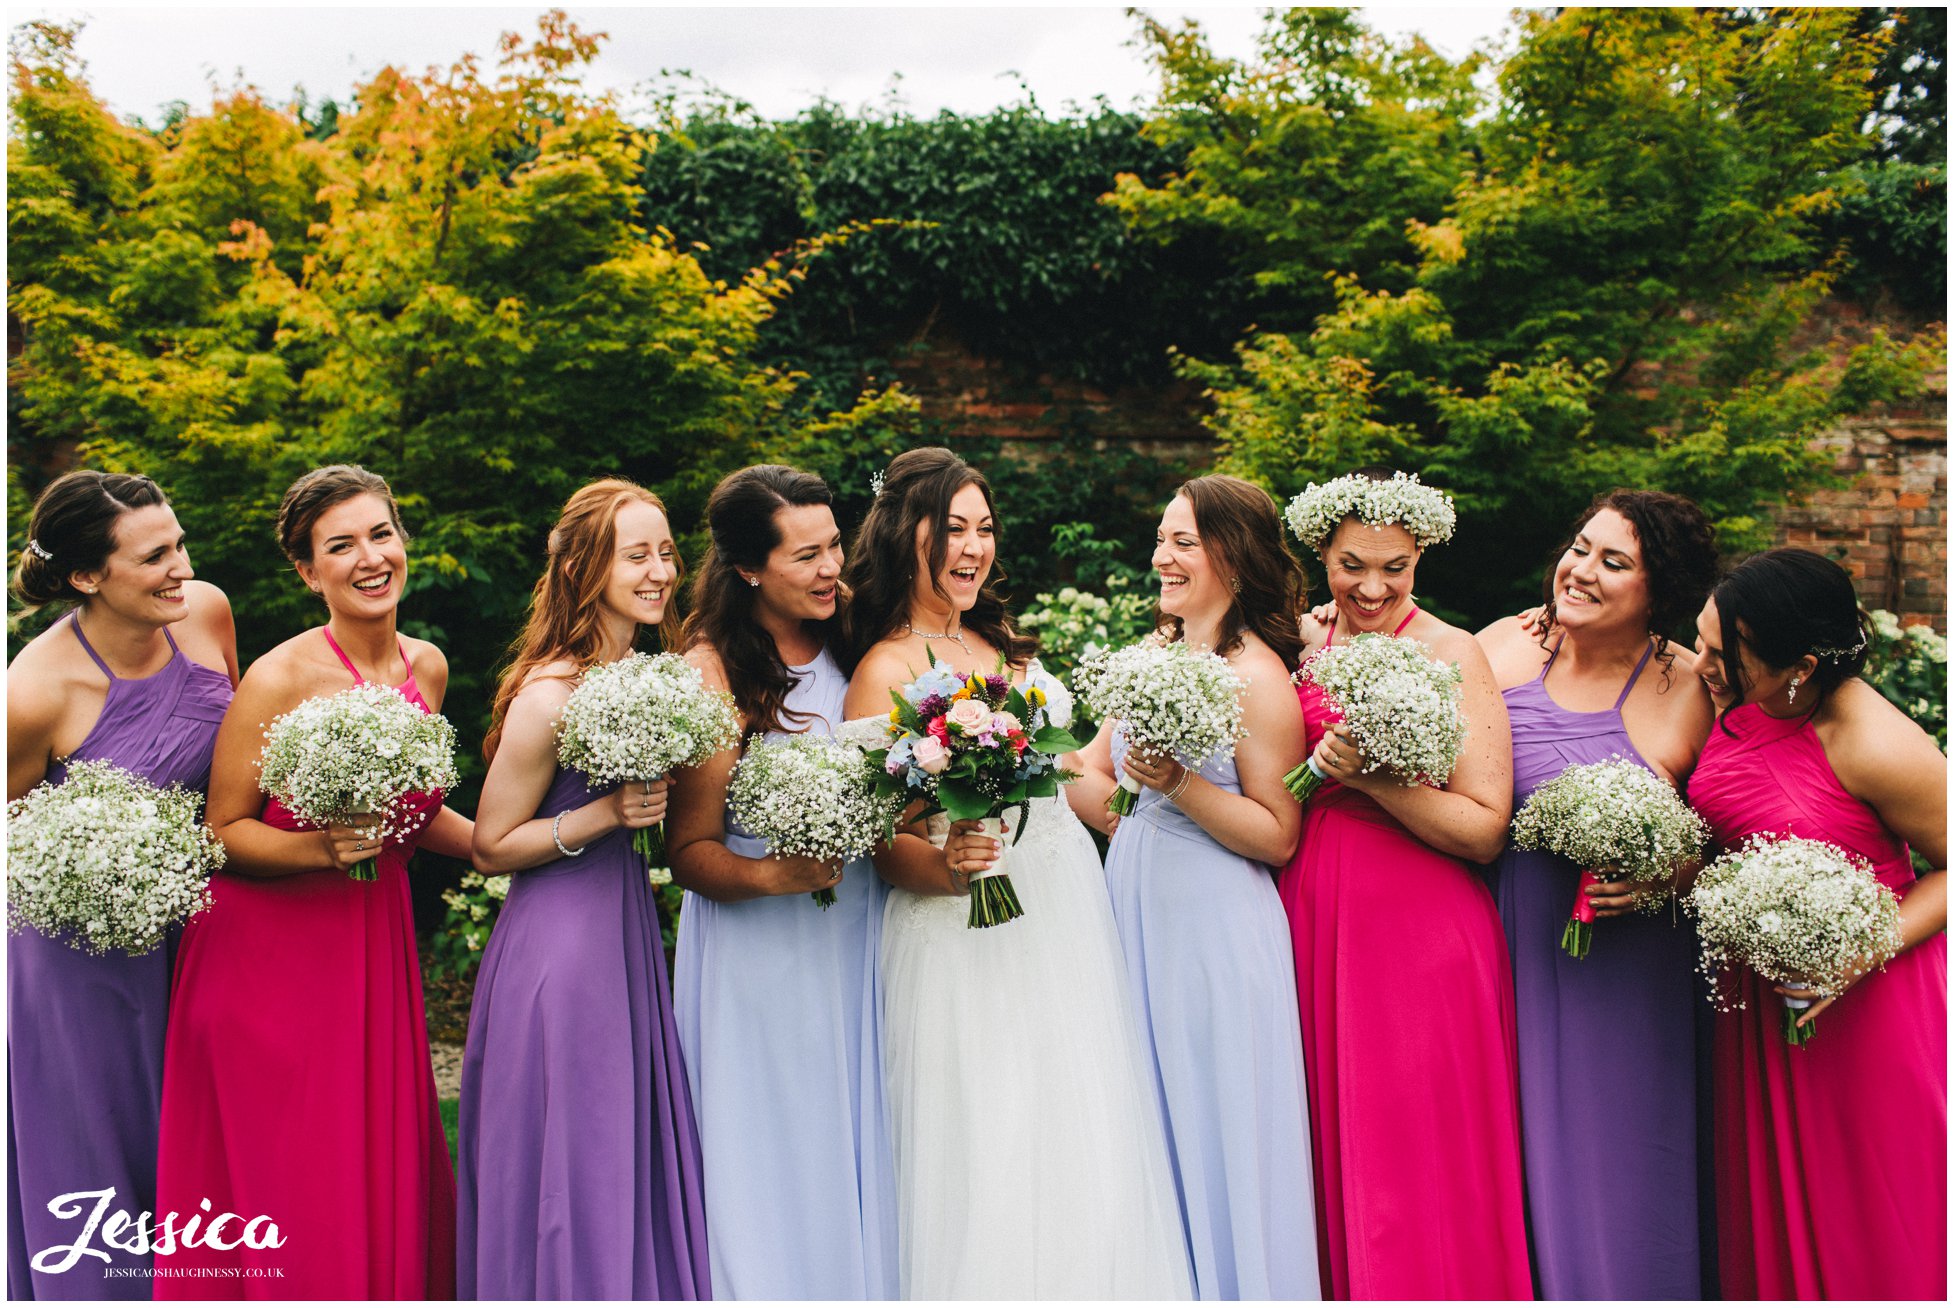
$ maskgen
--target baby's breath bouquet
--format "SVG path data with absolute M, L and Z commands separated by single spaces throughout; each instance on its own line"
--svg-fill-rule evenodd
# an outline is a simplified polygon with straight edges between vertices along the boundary
M 44 782 L 8 805 L 8 919 L 15 932 L 27 925 L 97 956 L 113 949 L 138 957 L 161 945 L 169 929 L 209 906 L 208 877 L 224 863 L 224 848 L 200 819 L 201 797 L 176 785 L 163 789 L 105 760 L 76 762 L 61 785 Z
M 734 769 L 727 794 L 733 819 L 779 855 L 808 857 L 824 862 L 844 863 L 864 856 L 891 830 L 897 807 L 877 794 L 876 778 L 861 750 L 820 735 L 805 733 L 774 742 L 755 735 Z M 824 887 L 810 896 L 825 910 L 837 901 L 834 890 Z
M 260 788 L 301 820 L 319 828 L 331 823 L 358 824 L 377 843 L 410 835 L 425 821 L 429 810 L 414 797 L 453 789 L 460 782 L 454 759 L 455 731 L 443 716 L 423 711 L 390 685 L 364 681 L 334 694 L 309 699 L 271 722 L 261 756 Z M 377 877 L 376 858 L 366 858 L 349 870 L 353 880 L 372 881 Z
M 1223 657 L 1176 642 L 1161 642 L 1150 639 L 1117 650 L 1094 653 L 1081 662 L 1075 675 L 1082 695 L 1096 720 L 1120 719 L 1131 748 L 1178 759 L 1196 769 L 1211 758 L 1231 756 L 1236 742 L 1245 735 L 1241 697 L 1247 686 Z M 1122 817 L 1135 809 L 1140 786 L 1124 775 L 1108 801 L 1108 812 Z
M 1433 658 L 1427 645 L 1410 637 L 1365 633 L 1342 645 L 1326 645 L 1307 660 L 1297 676 L 1317 684 L 1340 716 L 1367 761 L 1366 771 L 1385 771 L 1407 786 L 1427 779 L 1440 786 L 1450 777 L 1468 730 L 1460 703 L 1461 673 L 1457 665 Z M 1300 802 L 1306 802 L 1327 777 L 1317 769 L 1313 755 L 1286 776 L 1283 783 Z
M 1597 763 L 1573 766 L 1537 788 L 1515 816 L 1511 829 L 1516 848 L 1545 851 L 1568 859 L 1581 869 L 1573 910 L 1563 932 L 1561 947 L 1578 960 L 1590 949 L 1595 913 L 1587 888 L 1602 881 L 1591 869 L 1613 866 L 1621 880 L 1637 883 L 1636 909 L 1651 912 L 1662 904 L 1678 865 L 1700 854 L 1710 835 L 1705 824 L 1669 784 L 1646 767 L 1620 755 Z
M 707 687 L 701 674 L 678 655 L 637 653 L 587 670 L 562 710 L 557 729 L 558 757 L 562 765 L 583 772 L 592 788 L 656 780 L 676 768 L 697 766 L 717 752 L 734 747 L 740 741 L 738 714 L 730 695 Z M 661 827 L 636 829 L 632 843 L 651 865 L 663 860 Z
M 1898 900 L 1865 860 L 1823 840 L 1758 835 L 1711 863 L 1699 876 L 1687 901 L 1698 917 L 1702 969 L 1714 984 L 1720 972 L 1742 963 L 1768 981 L 1829 995 L 1840 993 L 1872 960 L 1882 965 L 1902 948 Z M 1786 1041 L 1800 1047 L 1815 1034 L 1815 1022 L 1799 1026 L 1796 1019 L 1811 1000 L 1785 997 L 1781 1026 Z M 1735 1001 L 1719 1006 L 1743 1008 L 1741 989 Z

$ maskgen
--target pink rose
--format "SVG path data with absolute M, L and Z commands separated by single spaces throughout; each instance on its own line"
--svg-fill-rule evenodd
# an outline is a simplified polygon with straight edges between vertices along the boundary
M 925 737 L 918 740 L 913 747 L 913 757 L 916 764 L 927 773 L 934 775 L 942 772 L 949 762 L 950 753 L 946 746 L 933 737 Z
M 949 723 L 969 735 L 974 735 L 988 728 L 992 714 L 988 706 L 974 699 L 965 699 L 954 704 L 947 716 Z

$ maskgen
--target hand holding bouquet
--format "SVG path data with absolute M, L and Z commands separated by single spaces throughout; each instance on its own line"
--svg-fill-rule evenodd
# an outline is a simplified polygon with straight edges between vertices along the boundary
M 201 797 L 180 787 L 160 788 L 108 761 L 76 762 L 61 785 L 43 782 L 7 806 L 8 919 L 15 932 L 27 924 L 48 935 L 66 935 L 73 946 L 99 956 L 112 948 L 139 957 L 162 943 L 170 928 L 209 906 L 208 876 L 224 864 L 224 848 L 200 819 Z
M 1679 864 L 1699 855 L 1710 836 L 1706 825 L 1669 784 L 1644 766 L 1618 756 L 1599 763 L 1574 766 L 1537 788 L 1512 820 L 1512 843 L 1520 849 L 1541 850 L 1564 857 L 1581 869 L 1574 907 L 1562 936 L 1561 947 L 1576 959 L 1584 958 L 1591 944 L 1594 909 L 1586 889 L 1602 880 L 1591 869 L 1612 865 L 1621 879 L 1638 884 L 1634 907 L 1647 913 L 1659 906 Z
M 881 794 L 895 808 L 920 799 L 926 804 L 922 815 L 943 811 L 953 820 L 995 820 L 1009 807 L 1021 809 L 1017 838 L 1021 838 L 1030 799 L 1056 796 L 1059 783 L 1068 778 L 1055 758 L 1081 746 L 1070 732 L 1048 720 L 1045 693 L 1033 684 L 1021 692 L 1010 684 L 1002 657 L 997 673 L 965 677 L 940 663 L 908 685 L 893 689 L 888 743 L 867 753 Z M 1023 915 L 1002 859 L 971 884 L 969 927 L 989 927 Z
M 1427 779 L 1441 786 L 1452 772 L 1468 731 L 1460 702 L 1462 675 L 1457 665 L 1433 658 L 1427 645 L 1410 637 L 1365 633 L 1342 645 L 1326 645 L 1308 659 L 1297 676 L 1321 687 L 1366 760 L 1365 772 L 1382 770 L 1408 786 Z M 1285 777 L 1284 784 L 1300 802 L 1306 802 L 1326 778 L 1311 757 Z
M 875 776 L 859 748 L 806 732 L 777 742 L 754 736 L 733 771 L 727 795 L 732 818 L 779 855 L 808 857 L 826 863 L 843 863 L 865 856 L 893 825 L 897 803 L 877 793 Z M 834 889 L 824 887 L 811 893 L 823 910 L 837 902 Z
M 270 724 L 261 757 L 260 787 L 302 821 L 321 828 L 334 823 L 358 826 L 377 842 L 402 838 L 420 827 L 428 813 L 409 797 L 453 789 L 460 781 L 454 760 L 455 732 L 444 716 L 423 711 L 391 686 L 364 681 L 334 694 L 308 699 Z M 350 869 L 351 878 L 370 882 L 376 878 L 375 858 L 366 858 Z
M 1177 642 L 1142 641 L 1115 651 L 1093 653 L 1081 662 L 1077 675 L 1082 694 L 1096 719 L 1117 718 L 1124 724 L 1130 749 L 1177 758 L 1195 769 L 1210 759 L 1232 755 L 1235 742 L 1245 735 L 1241 699 L 1247 685 L 1221 656 Z M 1135 809 L 1140 786 L 1124 774 L 1108 801 L 1108 812 L 1123 817 Z
M 563 766 L 583 772 L 592 788 L 659 779 L 675 768 L 697 766 L 717 752 L 734 747 L 740 741 L 738 715 L 730 695 L 708 688 L 699 671 L 671 652 L 653 655 L 637 652 L 617 661 L 588 668 L 562 710 L 557 727 L 558 759 Z M 663 859 L 662 825 L 635 830 L 632 843 L 651 867 Z
M 1897 954 L 1902 946 L 1898 902 L 1865 860 L 1825 841 L 1759 835 L 1710 864 L 1700 875 L 1687 901 L 1699 919 L 1702 971 L 1714 981 L 1721 970 L 1742 963 L 1769 981 L 1834 997 L 1868 968 Z M 1813 1001 L 1785 996 L 1781 1029 L 1787 1042 L 1800 1047 L 1815 1034 L 1815 1022 L 1798 1025 L 1798 1014 Z M 1740 994 L 1733 1007 L 1744 1006 Z

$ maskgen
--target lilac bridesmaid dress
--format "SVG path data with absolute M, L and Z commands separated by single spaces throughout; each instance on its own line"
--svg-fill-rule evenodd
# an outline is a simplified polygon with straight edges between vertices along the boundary
M 1509 847 L 1493 866 L 1494 889 L 1513 965 L 1526 1193 L 1537 1294 L 1544 1299 L 1696 1299 L 1701 1297 L 1697 1208 L 1697 1087 L 1694 1014 L 1694 932 L 1669 912 L 1598 920 L 1588 956 L 1577 961 L 1558 946 L 1575 899 L 1580 870 L 1563 857 Z M 1545 684 L 1559 647 L 1537 679 L 1504 692 L 1512 726 L 1515 808 L 1567 768 L 1622 756 L 1646 766 L 1629 739 L 1619 710 L 1649 661 L 1649 647 L 1610 710 L 1578 713 L 1555 704 Z
M 516 873 L 478 973 L 464 1060 L 459 1108 L 457 1294 L 462 1299 L 708 1299 L 710 1292 L 699 1142 L 670 1003 L 664 952 L 644 862 L 622 828 L 591 842 L 580 855 Z M 547 818 L 587 803 L 593 795 L 581 773 L 560 768 L 537 816 Z
M 160 947 L 138 958 L 115 952 L 96 957 L 28 927 L 8 940 L 9 1297 L 15 1299 L 150 1299 L 150 1258 L 109 1248 L 98 1233 L 88 1246 L 111 1255 L 112 1263 L 83 1255 L 65 1272 L 37 1271 L 30 1265 L 37 1251 L 76 1243 L 95 1200 L 82 1201 L 80 1217 L 63 1220 L 50 1213 L 49 1202 L 61 1194 L 114 1188 L 108 1212 L 144 1213 L 154 1208 L 164 1037 L 169 995 L 170 947 Z M 201 792 L 207 785 L 216 733 L 233 693 L 228 676 L 185 657 L 165 628 L 173 657 L 160 671 L 140 680 L 115 677 L 70 616 L 69 629 L 110 682 L 102 713 L 80 746 L 50 770 L 48 780 L 59 785 L 72 762 L 106 759 L 163 787 L 175 783 Z

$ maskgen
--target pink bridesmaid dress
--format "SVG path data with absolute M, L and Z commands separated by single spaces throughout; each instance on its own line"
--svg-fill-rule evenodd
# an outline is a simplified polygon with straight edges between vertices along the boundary
M 374 882 L 357 881 L 334 868 L 269 878 L 218 873 L 212 880 L 213 905 L 187 925 L 177 957 L 165 1055 L 158 1169 L 158 1213 L 210 1219 L 217 1212 L 272 1219 L 284 1244 L 276 1249 L 185 1249 L 156 1259 L 155 1298 L 452 1299 L 455 1274 L 454 1183 L 433 1082 L 407 876 L 411 839 L 382 846 Z M 267 800 L 262 820 L 284 830 L 306 829 L 275 800 Z M 425 710 L 410 669 L 400 692 Z M 429 793 L 416 802 L 431 817 L 442 797 Z M 237 1239 L 241 1226 L 230 1222 L 223 1243 Z
M 1503 930 L 1492 896 L 1474 868 L 1419 841 L 1371 797 L 1327 781 L 1306 805 L 1300 849 L 1278 881 L 1294 945 L 1315 1164 L 1317 1237 L 1326 1299 L 1529 1299 L 1533 1295 L 1523 1210 L 1513 985 Z M 1305 681 L 1298 689 L 1311 752 L 1339 716 L 1314 684 Z
M 1857 983 L 1820 1017 L 1818 1034 L 1802 1049 L 1789 1046 L 1778 1031 L 1780 996 L 1748 970 L 1723 984 L 1740 986 L 1745 1008 L 1718 1016 L 1714 1052 L 1718 1246 L 1723 1294 L 1730 1299 L 1946 1299 L 1946 1206 L 1946 939 L 1943 934 L 1921 943 Z M 1808 720 L 1772 718 L 1754 704 L 1733 709 L 1710 735 L 1690 785 L 1690 799 L 1726 848 L 1761 831 L 1827 841 L 1867 858 L 1883 883 L 1902 895 L 1914 880 L 1906 844 L 1839 783 Z

